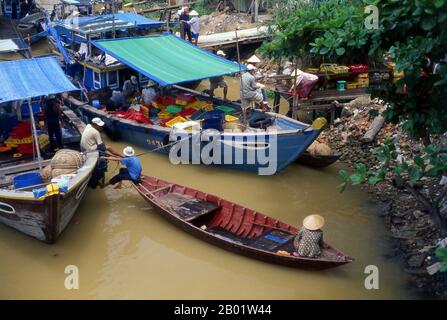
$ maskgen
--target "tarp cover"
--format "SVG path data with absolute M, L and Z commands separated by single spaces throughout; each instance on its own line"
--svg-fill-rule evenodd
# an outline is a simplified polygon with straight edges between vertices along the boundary
M 0 103 L 11 101 L 20 100 L 47 95 L 71 91 L 78 90 L 68 79 L 54 57 L 39 58 L 19 60 L 4 62 L 0 62 Z
M 135 70 L 139 72 L 163 86 L 183 83 L 236 73 L 241 70 L 246 70 L 245 66 L 236 63 L 215 55 L 197 47 L 171 34 L 166 34 L 159 36 L 116 39 L 93 41 L 94 45 Z
M 76 17 L 70 18 L 63 20 L 59 20 L 57 23 L 67 29 L 79 32 L 86 34 L 98 32 L 103 32 L 115 28 L 115 30 L 132 28 L 143 29 L 159 27 L 165 24 L 165 22 L 153 20 L 141 15 L 133 13 L 118 13 L 113 15 L 111 14 L 94 16 Z
M 29 49 L 28 45 L 22 40 L 19 38 L 14 38 L 12 39 L 0 39 L 0 53 L 4 53 L 21 51 Z

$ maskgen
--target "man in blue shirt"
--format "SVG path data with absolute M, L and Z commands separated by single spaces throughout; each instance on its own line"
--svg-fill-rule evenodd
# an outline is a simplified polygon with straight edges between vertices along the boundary
M 119 184 L 114 188 L 119 190 L 122 186 L 122 181 L 126 180 L 134 182 L 138 182 L 141 178 L 142 166 L 140 160 L 135 156 L 135 152 L 132 147 L 128 146 L 123 151 L 123 153 L 126 156 L 122 158 L 116 157 L 106 157 L 107 160 L 118 161 L 122 164 L 126 166 L 126 168 L 121 168 L 118 174 L 111 178 L 108 184 L 104 185 L 104 187 L 110 184 L 112 185 Z

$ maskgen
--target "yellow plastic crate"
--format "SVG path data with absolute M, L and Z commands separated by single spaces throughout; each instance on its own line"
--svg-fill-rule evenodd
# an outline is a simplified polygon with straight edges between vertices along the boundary
M 347 73 L 349 72 L 349 67 L 345 66 L 336 66 L 333 68 L 333 72 L 338 74 Z
M 239 118 L 238 120 L 238 118 L 231 115 L 225 115 L 225 121 L 227 122 L 234 123 L 238 123 Z
M 143 114 L 147 117 L 149 117 L 149 108 L 145 106 L 141 106 L 141 110 Z
M 314 74 L 319 72 L 321 70 L 318 68 L 306 68 L 304 71 L 308 73 L 312 73 Z
M 347 89 L 353 89 L 357 88 L 358 84 L 356 83 L 347 83 L 346 86 Z
M 161 119 L 168 119 L 172 117 L 172 114 L 168 112 L 164 111 L 160 111 L 158 114 L 158 118 Z
M 173 124 L 179 123 L 186 122 L 188 121 L 184 118 L 180 116 L 178 116 L 176 117 L 171 120 L 167 122 L 166 121 L 166 126 L 170 128 L 171 128 L 175 125 Z
M 357 77 L 361 79 L 364 78 L 362 79 L 366 78 L 369 78 L 369 74 L 367 73 L 359 73 Z
M 321 73 L 322 72 L 334 72 L 334 71 L 337 66 L 337 64 L 321 64 L 319 69 Z
M 184 106 L 188 105 L 188 102 L 184 100 L 180 99 L 176 99 L 176 103 L 175 104 L 180 106 Z

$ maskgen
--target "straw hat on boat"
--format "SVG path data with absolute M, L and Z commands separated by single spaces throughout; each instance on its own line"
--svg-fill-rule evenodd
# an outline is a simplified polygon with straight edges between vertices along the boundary
M 303 221 L 303 227 L 309 230 L 316 230 L 320 229 L 324 226 L 325 222 L 324 218 L 322 216 L 315 214 L 305 217 Z

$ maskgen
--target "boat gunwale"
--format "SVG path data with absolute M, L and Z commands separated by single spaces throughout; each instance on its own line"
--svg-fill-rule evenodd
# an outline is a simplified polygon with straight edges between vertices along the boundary
M 306 135 L 310 134 L 314 131 L 320 131 L 320 129 L 312 129 L 310 125 L 277 113 L 265 112 L 274 117 L 280 118 L 286 121 L 294 123 L 298 125 L 303 126 L 303 128 L 276 131 L 246 132 L 237 133 L 224 131 L 219 133 L 220 136 L 232 136 L 236 137 L 253 136 L 289 136 Z M 171 133 L 172 129 L 168 128 L 158 125 L 153 124 L 153 125 L 139 123 L 118 117 L 103 110 L 97 109 L 90 105 L 82 103 L 74 97 L 69 97 L 71 103 L 74 99 L 76 107 L 80 108 L 84 108 L 91 112 L 104 117 L 113 121 L 118 121 L 128 125 L 142 128 L 155 130 L 162 131 L 167 133 Z

